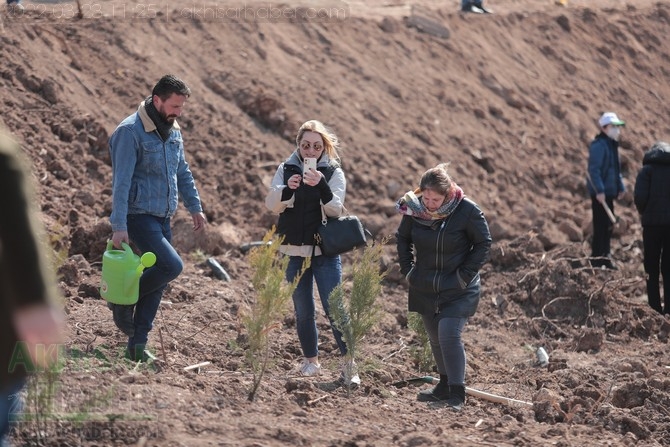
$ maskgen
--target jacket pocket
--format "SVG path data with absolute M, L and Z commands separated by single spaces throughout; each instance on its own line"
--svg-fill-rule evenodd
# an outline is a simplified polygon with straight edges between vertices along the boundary
M 141 160 L 139 160 L 139 164 L 148 172 L 153 173 L 160 173 L 164 171 L 165 161 L 164 163 L 163 145 L 161 142 L 150 141 L 146 142 L 142 142 L 141 145 L 142 150 L 141 153 Z

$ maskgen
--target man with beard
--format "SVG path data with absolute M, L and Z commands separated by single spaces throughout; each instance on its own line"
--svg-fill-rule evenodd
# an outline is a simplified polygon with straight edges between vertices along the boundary
M 183 268 L 182 260 L 171 244 L 170 220 L 176 211 L 179 196 L 192 216 L 194 232 L 203 229 L 207 223 L 192 174 L 186 161 L 181 131 L 177 121 L 191 92 L 183 81 L 171 74 L 162 77 L 154 87 L 151 95 L 142 102 L 137 111 L 122 121 L 111 136 L 109 143 L 113 173 L 112 188 L 113 200 L 111 218 L 113 246 L 120 249 L 131 240 L 141 252 L 154 252 L 157 260 L 155 265 L 145 270 L 140 278 L 139 299 L 135 305 L 125 305 L 109 304 L 116 326 L 128 336 L 127 355 L 133 361 L 146 361 L 154 358 L 146 349 L 147 340 L 164 291 L 168 283 L 179 275 Z

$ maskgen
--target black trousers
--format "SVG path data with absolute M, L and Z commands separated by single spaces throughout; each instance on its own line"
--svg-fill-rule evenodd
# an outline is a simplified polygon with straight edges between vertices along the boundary
M 647 286 L 648 302 L 651 307 L 661 313 L 670 314 L 670 225 L 664 225 L 662 226 L 643 226 L 643 233 L 644 266 L 647 277 Z M 660 286 L 659 282 L 662 273 L 664 288 L 664 306 L 662 310 L 661 306 Z
M 602 204 L 597 200 L 595 196 L 591 196 L 593 220 L 592 257 L 610 257 L 610 243 L 613 230 L 613 224 L 609 218 Z M 606 202 L 612 212 L 614 212 L 613 202 L 615 198 L 611 197 L 606 197 Z

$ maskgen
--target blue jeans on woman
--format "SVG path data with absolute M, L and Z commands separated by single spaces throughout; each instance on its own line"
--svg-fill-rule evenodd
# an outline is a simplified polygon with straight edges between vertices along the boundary
M 340 331 L 336 329 L 330 315 L 328 298 L 335 287 L 341 282 L 342 274 L 342 268 L 340 256 L 329 257 L 321 255 L 312 257 L 310 266 L 303 274 L 293 294 L 293 300 L 295 311 L 297 331 L 303 354 L 307 358 L 312 358 L 318 356 L 318 331 L 316 323 L 316 309 L 313 289 L 314 280 L 316 283 L 323 309 L 330 322 L 335 339 L 342 355 L 346 354 L 347 350 Z M 289 282 L 293 281 L 302 267 L 305 258 L 298 256 L 291 256 L 287 267 L 286 278 Z
M 448 385 L 455 385 L 464 386 L 465 382 L 466 356 L 462 336 L 463 329 L 468 320 L 468 317 L 447 317 L 440 314 L 430 315 L 425 315 L 421 314 L 422 318 L 429 340 L 432 352 L 440 375 L 448 375 Z
M 164 291 L 169 283 L 179 275 L 183 269 L 183 262 L 178 254 L 171 244 L 171 237 L 170 218 L 163 218 L 149 215 L 130 214 L 127 218 L 127 226 L 130 239 L 139 249 L 142 253 L 152 252 L 157 256 L 155 265 L 145 270 L 140 278 L 139 289 L 139 299 L 135 306 L 134 321 L 134 335 L 128 338 L 128 350 L 132 359 L 137 360 L 143 353 Z
M 22 402 L 20 398 L 20 393 L 25 383 L 25 380 L 20 380 L 0 391 L 0 447 L 10 446 L 7 437 L 11 423 L 17 420 L 18 416 L 22 408 Z

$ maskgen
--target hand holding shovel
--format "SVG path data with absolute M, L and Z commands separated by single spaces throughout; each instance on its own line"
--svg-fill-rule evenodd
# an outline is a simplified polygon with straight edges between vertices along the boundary
M 604 193 L 598 193 L 596 196 L 596 200 L 603 206 L 608 217 L 613 224 L 617 224 L 617 219 L 607 204 Z M 593 189 L 595 190 L 595 187 L 588 172 L 587 172 L 587 178 Z
M 617 223 L 617 219 L 607 204 L 605 198 L 604 194 L 599 194 L 595 197 L 601 204 L 604 208 L 606 213 L 612 224 L 616 224 Z

